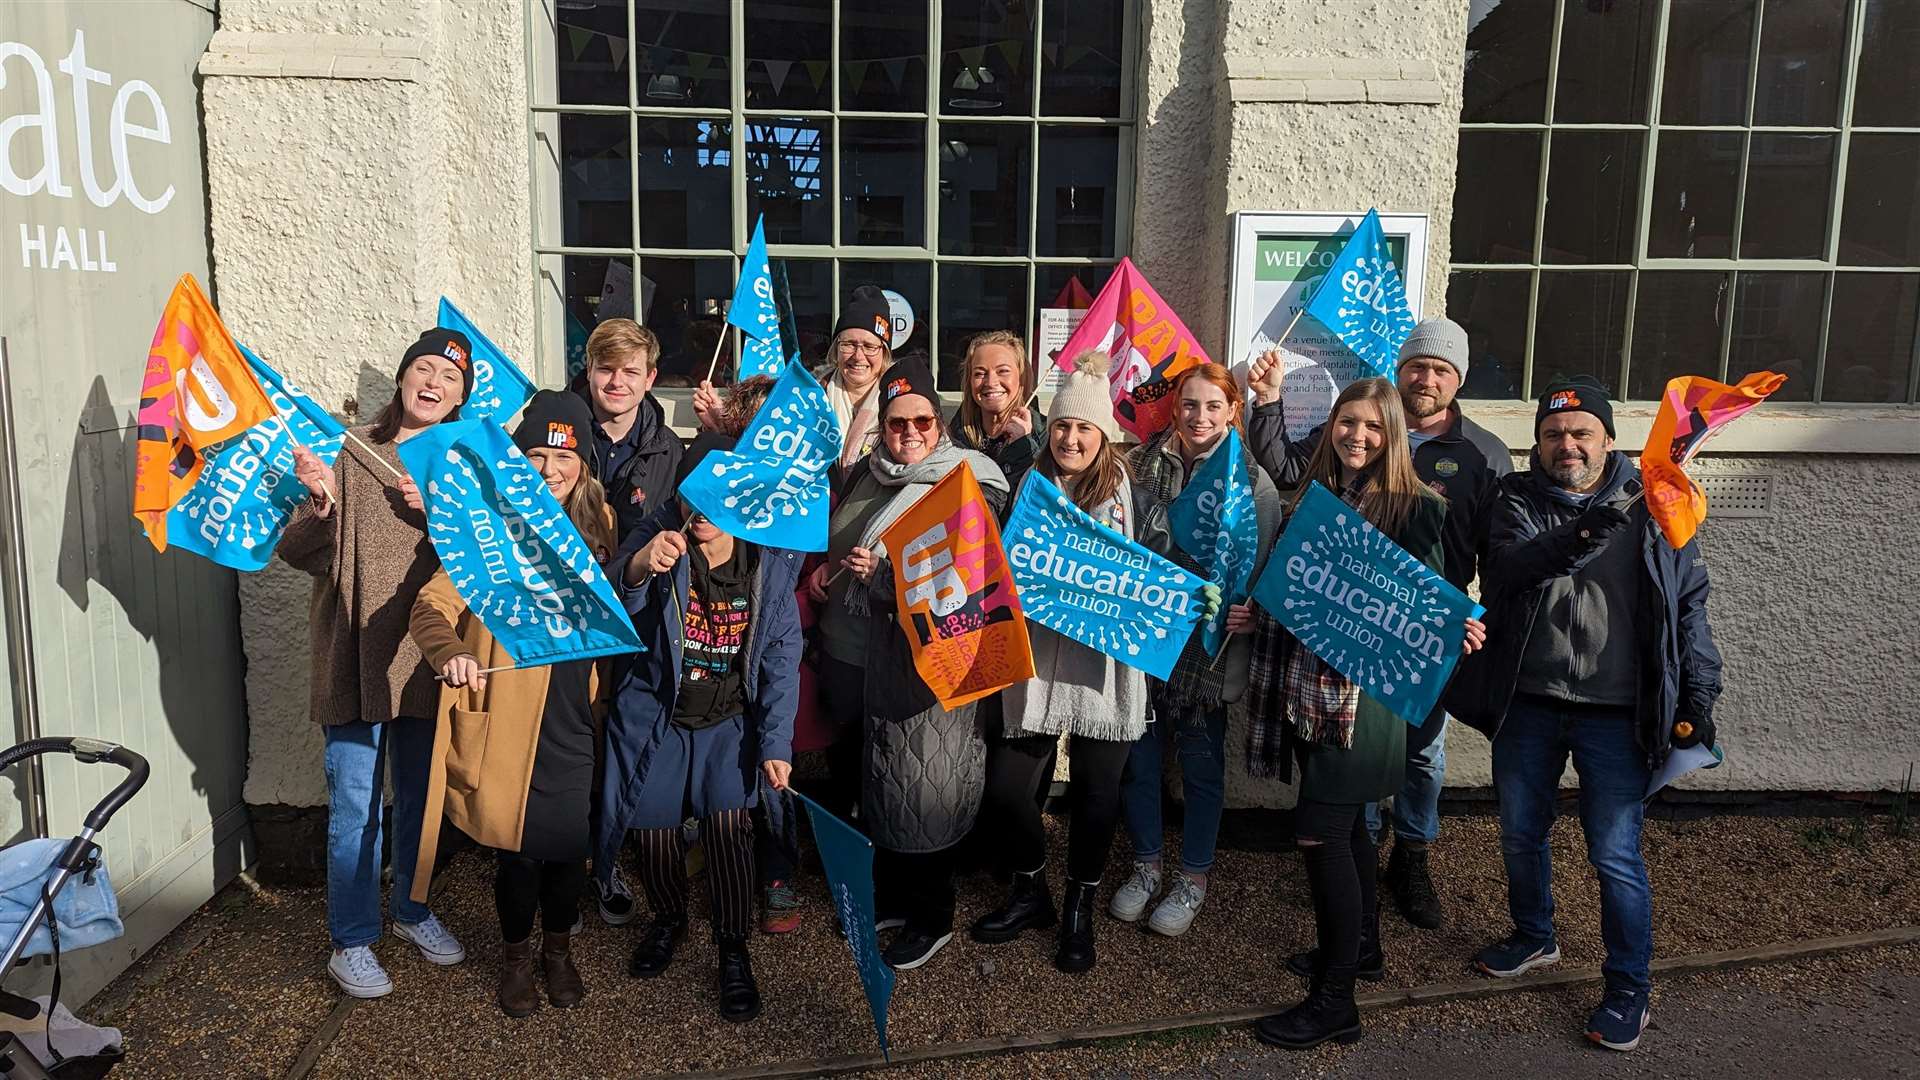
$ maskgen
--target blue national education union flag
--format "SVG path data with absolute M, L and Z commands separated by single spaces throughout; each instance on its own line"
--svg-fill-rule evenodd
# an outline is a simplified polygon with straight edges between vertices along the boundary
M 1217 656 L 1228 637 L 1225 626 L 1228 605 L 1245 601 L 1258 553 L 1258 523 L 1244 447 L 1235 428 L 1229 427 L 1219 447 L 1201 464 L 1166 511 L 1175 544 L 1208 570 L 1208 580 L 1221 587 L 1222 603 L 1214 618 L 1202 625 L 1202 643 L 1209 656 Z
M 1133 540 L 1099 524 L 1037 470 L 1029 472 L 1001 534 L 1022 608 L 1029 620 L 1163 680 L 1171 672 L 1205 606 L 1202 580 Z
M 1467 617 L 1479 617 L 1484 610 L 1434 570 L 1404 550 L 1326 488 L 1315 481 L 1291 517 L 1252 593 L 1260 605 L 1312 652 L 1370 696 L 1415 727 L 1421 725 L 1433 709 L 1458 660 Z
M 269 562 L 294 508 L 310 495 L 294 475 L 293 449 L 303 445 L 331 466 L 340 451 L 345 430 L 327 412 L 242 344 L 239 349 L 275 409 L 275 415 L 205 453 L 205 465 L 196 483 L 167 514 L 168 544 L 198 554 L 217 564 L 243 571 L 259 571 Z
M 680 486 L 678 494 L 724 532 L 750 542 L 802 551 L 826 551 L 828 541 L 828 516 L 831 487 L 828 472 L 841 450 L 841 429 L 825 391 L 801 363 L 789 363 L 733 450 L 710 453 Z
M 834 904 L 865 993 L 883 1057 L 890 1057 L 886 1030 L 888 1011 L 895 978 L 894 970 L 883 960 L 877 938 L 873 871 L 874 853 L 872 841 L 796 790 L 793 796 L 806 807 Z
M 1305 311 L 1338 336 L 1344 345 L 1379 375 L 1393 380 L 1397 371 L 1399 349 L 1416 325 L 1399 271 L 1392 259 L 1377 211 L 1370 209 L 1321 281 Z
M 467 336 L 473 348 L 473 389 L 459 411 L 462 419 L 492 418 L 504 424 L 520 411 L 536 390 L 535 385 L 508 356 L 444 295 L 439 302 L 437 321 L 439 326 L 460 331 Z
M 780 317 L 774 298 L 774 289 L 764 233 L 764 217 L 756 220 L 752 237 L 742 264 L 740 277 L 728 311 L 727 322 L 741 329 L 750 339 L 770 339 L 777 344 L 780 338 Z
M 766 339 L 745 336 L 737 381 L 763 375 L 777 378 L 790 363 L 796 365 L 800 362 L 797 355 L 791 358 L 783 356 L 783 344 L 778 334 Z
M 455 589 L 520 668 L 639 650 L 642 644 L 588 545 L 525 456 L 499 424 L 485 418 L 442 422 L 399 444 L 397 452 L 425 499 L 429 534 Z

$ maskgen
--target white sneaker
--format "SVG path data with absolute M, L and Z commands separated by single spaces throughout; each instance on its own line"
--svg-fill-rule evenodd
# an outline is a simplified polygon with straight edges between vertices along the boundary
M 417 924 L 394 923 L 393 928 L 394 935 L 415 945 L 426 960 L 437 965 L 453 965 L 462 962 L 466 955 L 463 947 L 435 916 L 430 915 Z
M 1160 888 L 1161 878 L 1159 865 L 1135 860 L 1130 877 L 1112 897 L 1109 907 L 1110 914 L 1118 920 L 1129 923 L 1136 922 L 1145 914 L 1148 905 Z
M 1165 936 L 1177 937 L 1189 928 L 1204 900 L 1206 888 L 1183 871 L 1176 871 L 1166 894 L 1154 911 L 1149 921 L 1149 929 Z
M 333 950 L 327 966 L 328 973 L 348 996 L 364 999 L 380 998 L 392 992 L 394 985 L 369 946 L 358 946 L 341 950 Z

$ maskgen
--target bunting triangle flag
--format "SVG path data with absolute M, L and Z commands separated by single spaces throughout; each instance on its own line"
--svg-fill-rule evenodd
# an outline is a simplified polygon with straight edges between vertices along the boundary
M 907 58 L 897 58 L 880 62 L 882 68 L 893 90 L 898 91 L 904 86 L 906 69 L 909 62 Z
M 663 73 L 671 62 L 672 51 L 666 47 L 654 46 L 646 50 L 648 69 L 654 73 Z
M 987 45 L 956 49 L 956 54 L 961 60 L 965 66 L 977 69 L 983 66 L 987 50 Z
M 620 71 L 628 59 L 628 49 L 629 39 L 612 35 L 607 35 L 612 53 L 613 66 L 616 71 Z
M 1059 46 L 1053 42 L 1043 45 L 1042 50 L 1046 61 L 1051 64 L 1057 63 L 1059 54 Z
M 768 75 L 773 92 L 777 95 L 781 93 L 796 62 L 788 60 L 778 60 L 770 59 L 761 61 Z
M 1061 68 L 1069 68 L 1093 51 L 1089 47 L 1069 45 L 1064 47 Z
M 592 31 L 577 27 L 569 26 L 564 28 L 566 32 L 573 60 L 579 60 L 583 54 L 593 35 Z
M 719 58 L 710 54 L 691 52 L 685 53 L 691 76 L 696 79 L 704 78 L 708 72 Z
M 862 88 L 868 70 L 871 65 L 871 61 L 850 61 L 845 64 L 847 75 L 847 82 L 846 91 L 858 93 Z
M 996 43 L 996 47 L 1011 69 L 1018 72 L 1024 53 L 1025 43 L 1018 39 L 1009 39 Z
M 830 63 L 826 61 L 805 61 L 804 66 L 808 74 L 809 80 L 813 89 L 817 90 L 823 85 L 830 68 Z

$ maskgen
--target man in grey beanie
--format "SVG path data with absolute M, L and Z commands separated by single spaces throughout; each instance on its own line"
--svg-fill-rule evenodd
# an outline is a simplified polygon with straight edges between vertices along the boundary
M 1401 347 L 1396 380 L 1405 411 L 1415 470 L 1420 479 L 1449 502 L 1443 537 L 1446 578 L 1464 590 L 1486 560 L 1488 512 L 1499 478 L 1512 472 L 1511 454 L 1499 439 L 1463 416 L 1455 400 L 1470 367 L 1467 331 L 1452 320 L 1440 316 L 1419 323 Z M 1386 877 L 1402 915 L 1415 927 L 1438 929 L 1444 918 L 1429 870 L 1428 849 L 1438 833 L 1438 802 L 1444 778 L 1446 713 L 1437 708 L 1426 722 L 1408 732 L 1405 784 L 1393 802 L 1392 816 L 1395 838 Z M 1250 367 L 1249 384 L 1256 397 L 1247 439 L 1260 463 L 1282 489 L 1298 485 L 1322 432 L 1318 427 L 1298 442 L 1287 437 L 1281 395 L 1283 368 L 1278 350 L 1266 353 Z M 1379 833 L 1378 806 L 1369 806 L 1369 828 Z

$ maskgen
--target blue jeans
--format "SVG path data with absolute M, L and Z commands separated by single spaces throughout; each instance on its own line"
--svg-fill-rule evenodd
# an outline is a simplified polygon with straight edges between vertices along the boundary
M 1570 754 L 1579 780 L 1579 812 L 1589 857 L 1600 882 L 1602 931 L 1607 957 L 1602 971 L 1609 989 L 1648 991 L 1652 953 L 1651 888 L 1641 849 L 1645 791 L 1650 778 L 1649 763 L 1637 740 L 1637 722 L 1631 708 L 1566 707 L 1544 699 L 1516 696 L 1492 748 L 1493 777 L 1499 804 L 1502 849 L 1508 881 L 1510 913 L 1517 932 L 1530 941 L 1543 943 L 1554 938 L 1551 855 L 1549 845 L 1559 781 Z
M 1226 706 L 1163 711 L 1155 705 L 1156 722 L 1132 746 L 1122 782 L 1122 812 L 1138 861 L 1158 861 L 1163 847 L 1162 782 L 1165 737 L 1175 741 L 1182 772 L 1184 815 L 1181 858 L 1182 870 L 1203 875 L 1213 864 L 1224 803 Z
M 325 770 L 329 793 L 327 898 L 329 932 L 335 949 L 373 944 L 382 932 L 382 842 L 385 775 L 391 751 L 393 789 L 392 838 L 393 918 L 399 923 L 416 924 L 431 915 L 426 906 L 409 899 L 421 836 L 435 725 L 430 719 L 402 718 L 381 724 L 359 722 L 325 726 Z
M 1407 728 L 1406 771 L 1403 786 L 1393 799 L 1391 813 L 1394 834 L 1398 839 L 1431 843 L 1437 838 L 1439 826 L 1439 801 L 1444 782 L 1446 760 L 1445 739 L 1449 718 L 1446 713 L 1437 711 L 1422 726 Z M 1377 843 L 1384 841 L 1384 827 L 1379 803 L 1367 803 L 1365 809 L 1367 829 Z

